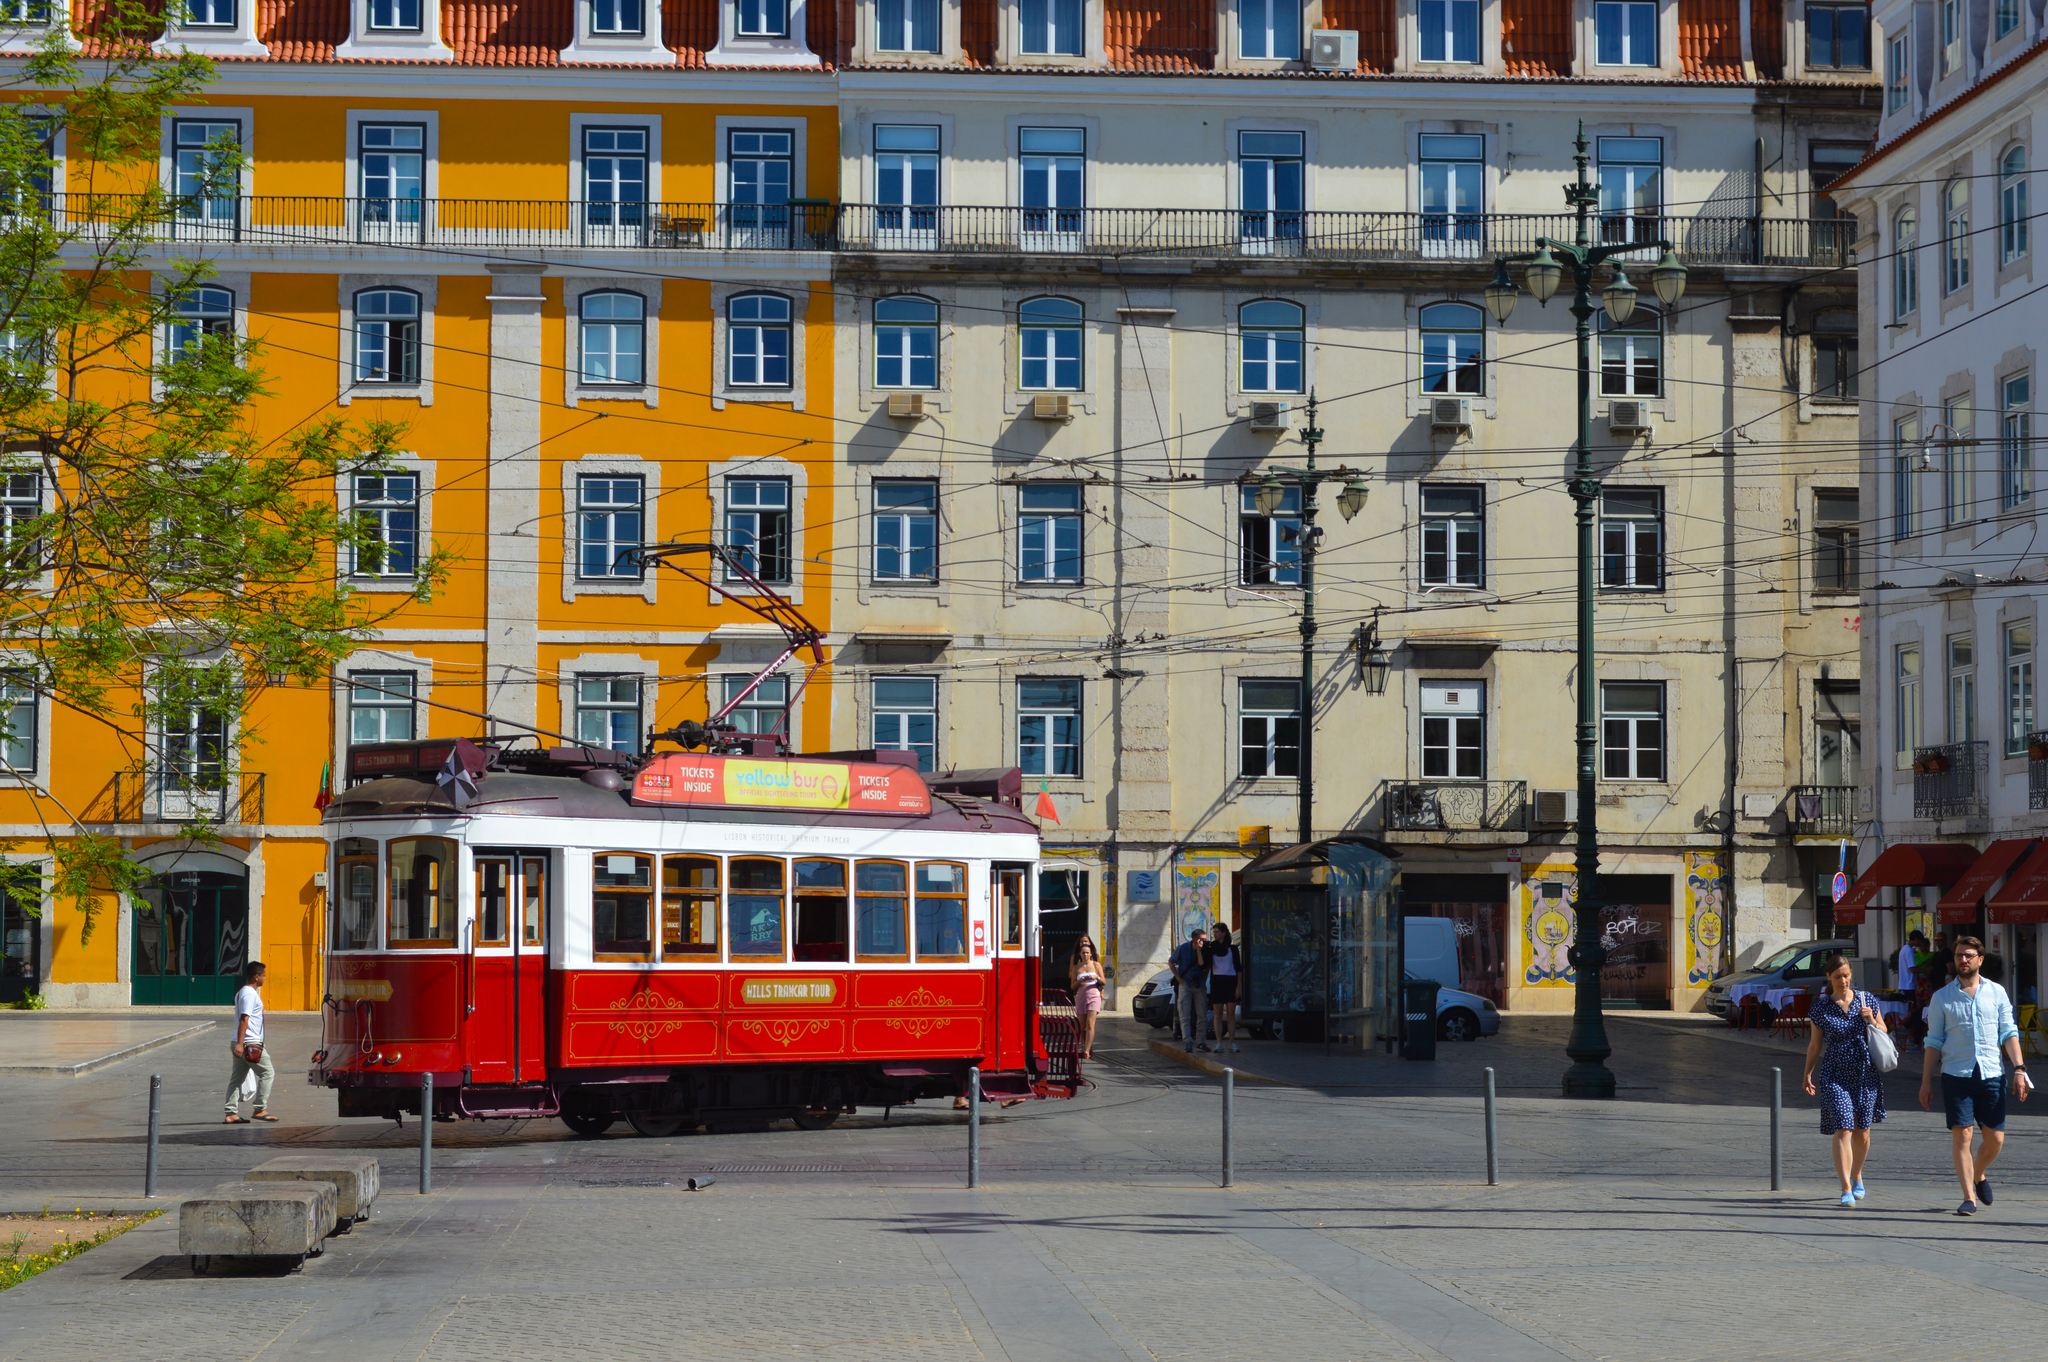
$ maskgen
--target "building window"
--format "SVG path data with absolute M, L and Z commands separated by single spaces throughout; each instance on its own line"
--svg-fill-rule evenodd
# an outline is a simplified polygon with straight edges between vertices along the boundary
M 1815 320 L 1815 332 L 1813 337 L 1815 373 L 1814 396 L 1819 399 L 1847 402 L 1854 402 L 1859 394 L 1859 345 L 1856 314 L 1845 310 L 1822 312 Z
M 879 389 L 918 389 L 929 390 L 937 388 L 938 308 L 930 299 L 904 295 L 877 300 L 874 313 L 875 387 Z
M 2032 495 L 2032 453 L 2031 442 L 2030 375 L 2021 374 L 2007 378 L 2002 384 L 2001 441 L 2001 476 L 2003 505 L 2009 509 L 2030 502 Z
M 1940 0 L 1939 9 L 1940 41 L 1940 76 L 1946 77 L 1960 70 L 1963 64 L 1963 31 L 1964 27 L 1963 0 Z
M 2035 677 L 2033 651 L 2034 625 L 2029 621 L 2008 625 L 2004 631 L 2004 652 L 2006 683 L 2006 716 L 2005 755 L 2018 756 L 2026 752 L 2035 727 Z
M 1083 0 L 1020 0 L 1020 49 L 1027 55 L 1083 55 Z
M 1599 0 L 1596 6 L 1597 63 L 1607 65 L 1655 67 L 1659 62 L 1657 41 L 1658 5 L 1652 0 Z
M 1019 184 L 1024 232 L 1034 234 L 1073 234 L 1081 232 L 1085 182 L 1086 131 L 1078 128 L 1023 128 L 1019 130 Z
M 39 734 L 37 693 L 31 675 L 17 672 L 0 672 L 0 759 L 14 774 L 33 773 L 36 765 Z
M 578 742 L 586 746 L 638 754 L 641 746 L 641 680 L 638 676 L 580 674 L 575 677 L 575 731 Z
M 1664 540 L 1661 491 L 1653 488 L 1604 488 L 1601 493 L 1600 520 L 1603 589 L 1659 592 L 1662 588 L 1662 548 Z
M 1638 306 L 1624 324 L 1613 325 L 1604 311 L 1600 315 L 1600 392 L 1604 397 L 1657 397 L 1661 395 L 1662 315 L 1655 309 Z
M 579 303 L 581 319 L 581 382 L 588 384 L 640 385 L 644 380 L 644 300 L 638 293 L 604 292 L 583 295 Z
M 182 28 L 233 28 L 236 24 L 236 0 L 183 0 L 185 13 L 178 25 Z
M 1901 211 L 1895 220 L 1892 271 L 1893 311 L 1895 320 L 1902 320 L 1916 312 L 1918 303 L 1917 238 L 1917 214 L 1909 208 Z
M 1608 244 L 1635 243 L 1650 246 L 1662 237 L 1661 204 L 1662 138 L 1604 137 L 1596 138 L 1598 185 L 1602 240 Z
M 1968 180 L 1959 179 L 1946 186 L 1943 192 L 1944 243 L 1943 248 L 1943 291 L 1945 295 L 1955 293 L 1970 283 L 1970 190 Z
M 1995 0 L 1993 40 L 2002 39 L 2020 26 L 2020 7 L 2019 0 Z
M 590 32 L 596 36 L 637 36 L 643 32 L 644 24 L 641 0 L 589 0 Z M 741 0 L 743 13 L 748 0 Z
M 356 340 L 355 383 L 360 384 L 418 384 L 419 376 L 421 304 L 419 295 L 407 289 L 360 290 L 354 297 Z
M 173 124 L 172 192 L 177 216 L 185 221 L 233 223 L 239 216 L 241 129 L 239 122 L 180 119 Z
M 1479 780 L 1485 777 L 1486 763 L 1484 683 L 1479 681 L 1425 680 L 1420 683 L 1422 774 L 1426 779 L 1453 780 Z
M 349 743 L 366 744 L 411 741 L 416 737 L 416 676 L 410 672 L 350 672 L 349 677 Z
M 1484 587 L 1484 538 L 1483 489 L 1475 486 L 1451 486 L 1424 484 L 1421 489 L 1421 576 L 1423 586 L 1477 588 Z
M 1298 485 L 1285 486 L 1279 508 L 1269 517 L 1257 508 L 1257 488 L 1244 486 L 1240 491 L 1240 581 L 1245 586 L 1299 586 L 1302 538 L 1301 489 Z
M 1478 307 L 1455 303 L 1438 303 L 1423 308 L 1420 313 L 1421 389 L 1424 394 L 1484 394 L 1483 345 L 1483 314 Z
M 1907 106 L 1910 96 L 1909 44 L 1907 35 L 1901 34 L 1887 40 L 1886 112 L 1894 112 Z
M 1664 683 L 1658 682 L 1601 682 L 1600 691 L 1602 723 L 1603 777 L 1609 780 L 1632 781 L 1661 781 L 1665 779 Z
M 876 46 L 879 50 L 893 52 L 938 53 L 940 37 L 940 0 L 877 0 L 878 25 Z
M 1425 242 L 1457 241 L 1479 243 L 1484 235 L 1484 137 L 1473 135 L 1423 135 L 1418 138 L 1421 238 Z
M 37 572 L 40 547 L 35 531 L 43 514 L 40 473 L 32 472 L 0 473 L 0 561 L 4 561 L 9 571 L 23 576 Z
M 1082 487 L 1071 484 L 1028 484 L 1019 486 L 1019 580 L 1029 583 L 1079 583 L 1082 575 Z
M 9 26 L 39 26 L 48 24 L 50 16 L 49 0 L 0 0 L 0 23 Z
M 1869 64 L 1868 45 L 1869 10 L 1865 4 L 1828 5 L 1808 4 L 1805 9 L 1808 38 L 1808 66 L 1814 68 L 1843 69 L 1867 69 Z
M 1860 699 L 1858 682 L 1852 681 L 1818 681 L 1815 686 L 1815 732 L 1816 784 L 1840 787 L 1854 786 L 1858 782 L 1860 767 Z
M 792 309 L 790 299 L 769 293 L 736 296 L 728 301 L 728 380 L 731 387 L 790 388 L 790 359 L 792 347 Z
M 875 580 L 883 582 L 934 582 L 938 577 L 936 556 L 938 484 L 934 481 L 877 481 L 873 485 L 875 505 Z
M 875 196 L 877 207 L 877 230 L 887 232 L 914 231 L 928 233 L 936 231 L 939 196 L 940 128 L 926 125 L 877 125 L 874 130 L 875 148 Z
M 1815 493 L 1815 553 L 1814 592 L 1824 594 L 1853 594 L 1859 588 L 1859 554 L 1858 493 L 1851 491 L 1820 491 Z
M 1301 719 L 1300 682 L 1288 680 L 1239 680 L 1240 776 L 1246 778 L 1298 778 Z
M 1020 363 L 1019 387 L 1024 390 L 1079 391 L 1082 387 L 1083 310 L 1079 303 L 1063 298 L 1045 297 L 1025 301 L 1019 309 Z
M 209 338 L 221 338 L 231 343 L 234 332 L 234 295 L 226 289 L 202 286 L 188 289 L 175 300 L 167 345 L 168 359 L 172 362 L 196 360 Z
M 792 579 L 791 482 L 787 479 L 734 478 L 727 478 L 726 543 L 744 566 L 766 585 L 788 585 Z
M 1078 777 L 1081 772 L 1081 680 L 1076 678 L 1020 678 L 1018 682 L 1018 764 L 1023 775 Z
M 736 0 L 736 33 L 746 37 L 784 37 L 788 35 L 788 11 L 787 0 Z
M 1241 0 L 1239 10 L 1241 58 L 1276 60 L 1299 60 L 1301 53 L 1301 0 Z
M 1946 644 L 1947 661 L 1946 730 L 1950 742 L 1968 742 L 1976 739 L 1976 678 L 1973 638 L 1967 634 L 1950 636 Z
M 1898 769 L 1906 769 L 1911 763 L 1914 750 L 1922 743 L 1921 700 L 1921 684 L 1922 662 L 1920 647 L 1916 644 L 1897 647 L 1895 654 L 1895 762 Z
M 1944 421 L 1951 431 L 1943 452 L 1943 478 L 1946 523 L 1950 525 L 1961 523 L 1973 514 L 1974 492 L 1974 463 L 1970 438 L 1974 415 L 1971 399 L 1967 397 L 1947 404 Z
M 352 576 L 411 579 L 417 572 L 419 477 L 409 473 L 354 474 L 352 478 L 352 506 L 358 537 L 353 549 Z
M 1920 455 L 1919 418 L 1915 415 L 1895 422 L 1893 433 L 1893 488 L 1894 538 L 1901 541 L 1916 535 L 1919 517 L 1918 466 Z
M 2025 146 L 2013 146 L 2000 160 L 2000 248 L 2001 264 L 2009 264 L 2027 254 L 2029 243 L 2027 163 L 2027 152 Z
M 782 249 L 792 245 L 789 200 L 794 190 L 794 133 L 780 129 L 737 129 L 730 131 L 728 161 L 729 227 L 728 244 L 737 248 Z
M 370 28 L 375 31 L 417 32 L 421 30 L 421 0 L 368 0 Z
M 744 697 L 726 714 L 726 719 L 741 735 L 785 737 L 789 734 L 790 691 L 788 677 L 772 676 L 765 678 L 750 692 L 745 691 L 753 676 L 728 675 L 723 678 L 725 703 L 731 703 L 745 692 Z
M 358 166 L 362 219 L 366 223 L 420 223 L 424 186 L 425 126 L 417 124 L 363 124 L 358 127 Z
M 1480 0 L 1419 0 L 1418 16 L 1421 57 L 1423 62 L 1477 64 L 1480 60 Z
M 917 753 L 919 771 L 929 772 L 935 768 L 936 756 L 937 682 L 932 677 L 879 677 L 872 680 L 873 748 L 880 750 L 902 750 Z
M 1241 391 L 1248 393 L 1298 393 L 1304 391 L 1302 367 L 1304 332 L 1304 311 L 1294 303 L 1268 299 L 1244 304 L 1239 310 L 1241 361 Z
M 643 546 L 643 477 L 600 474 L 578 476 L 577 485 L 580 527 L 579 576 L 586 579 L 640 580 L 643 574 L 639 559 L 628 552 Z
M 649 133 L 645 127 L 586 127 L 583 132 L 583 183 L 586 223 L 597 226 L 639 226 L 643 221 L 647 197 Z

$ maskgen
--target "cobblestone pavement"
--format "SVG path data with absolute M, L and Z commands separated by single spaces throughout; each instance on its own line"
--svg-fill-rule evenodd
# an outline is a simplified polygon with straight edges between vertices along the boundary
M 1797 1052 L 1676 1020 L 1611 1019 L 1623 1100 L 1596 1105 L 1555 1099 L 1565 1019 L 1512 1018 L 1499 1038 L 1446 1049 L 1435 1066 L 1245 1050 L 1299 1086 L 1238 1086 L 1236 1187 L 1217 1187 L 1218 1082 L 1146 1050 L 1151 1033 L 1122 1018 L 1104 1022 L 1094 1090 L 1073 1102 L 1033 1104 L 986 1118 L 983 1190 L 965 1190 L 963 1120 L 942 1108 L 866 1114 L 828 1131 L 575 1140 L 557 1122 L 439 1125 L 434 1195 L 416 1195 L 416 1124 L 335 1120 L 331 1096 L 302 1085 L 288 1067 L 313 1044 L 306 1020 L 273 1015 L 279 1128 L 220 1128 L 221 1047 L 202 1036 L 79 1078 L 0 1077 L 0 1209 L 132 1201 L 139 1190 L 147 1074 L 166 1074 L 164 1185 L 171 1192 L 208 1187 L 282 1148 L 371 1149 L 385 1161 L 377 1216 L 296 1273 L 192 1278 L 168 1215 L 0 1296 L 0 1359 L 485 1358 L 571 1351 L 603 1357 L 762 1359 L 774 1357 L 1088 1359 L 1610 1359 L 1627 1362 L 1785 1358 L 1833 1345 L 1881 1359 L 1964 1348 L 1972 1359 L 2035 1358 L 2047 1328 L 2048 1100 L 2015 1115 L 1992 1209 L 1958 1220 L 1941 1119 L 1912 1102 L 1917 1072 L 1895 1075 L 1862 1209 L 1838 1209 L 1812 1103 L 1796 1090 Z M 1502 1186 L 1485 1187 L 1478 1072 L 1493 1065 L 1501 1088 Z M 1768 1192 L 1767 1094 L 1771 1067 L 1786 1068 L 1786 1192 Z M 719 1181 L 690 1194 L 683 1179 L 710 1171 Z

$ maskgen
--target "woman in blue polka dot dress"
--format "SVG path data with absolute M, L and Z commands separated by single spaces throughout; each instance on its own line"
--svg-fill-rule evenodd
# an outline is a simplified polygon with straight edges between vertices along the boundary
M 1862 1172 L 1869 1152 L 1871 1127 L 1885 1119 L 1882 1079 L 1869 1051 L 1865 1026 L 1879 1020 L 1874 996 L 1853 989 L 1851 965 L 1845 954 L 1835 953 L 1825 963 L 1825 989 L 1810 1011 L 1811 1035 L 1805 1058 L 1805 1092 L 1820 1099 L 1822 1133 L 1833 1136 L 1833 1158 L 1841 1183 L 1841 1205 L 1854 1206 L 1865 1194 Z

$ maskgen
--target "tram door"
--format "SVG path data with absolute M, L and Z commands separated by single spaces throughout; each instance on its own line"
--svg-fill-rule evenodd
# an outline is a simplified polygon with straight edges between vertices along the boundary
M 1026 942 L 1027 898 L 1026 882 L 1029 866 L 996 864 L 992 869 L 996 904 L 998 948 L 996 966 L 998 1001 L 997 1021 L 999 1045 L 997 1068 L 1019 1069 L 1025 1066 L 1025 1049 L 1030 1013 L 1031 986 L 1027 976 Z
M 545 1078 L 546 858 L 541 854 L 480 852 L 474 860 L 476 914 L 471 925 L 463 1050 L 471 1081 L 478 1083 L 532 1082 Z

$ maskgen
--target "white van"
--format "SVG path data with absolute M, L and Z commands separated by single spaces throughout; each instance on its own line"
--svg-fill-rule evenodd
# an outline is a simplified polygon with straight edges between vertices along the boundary
M 1455 921 L 1449 918 L 1408 916 L 1404 918 L 1404 970 L 1410 976 L 1417 979 L 1434 979 L 1445 988 L 1453 989 L 1461 987 Z

